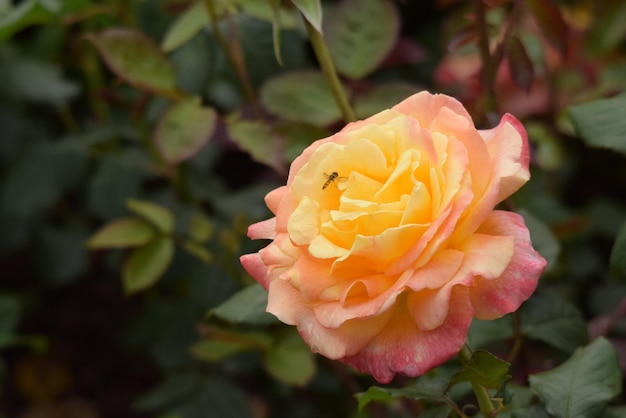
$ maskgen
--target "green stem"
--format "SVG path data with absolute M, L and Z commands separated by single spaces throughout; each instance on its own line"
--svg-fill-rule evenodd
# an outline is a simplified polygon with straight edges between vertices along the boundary
M 230 38 L 230 42 L 225 38 L 219 29 L 217 14 L 212 0 L 204 0 L 204 4 L 210 19 L 213 33 L 227 59 L 235 71 L 239 81 L 244 90 L 246 97 L 258 119 L 262 119 L 263 115 L 245 65 L 245 57 L 238 38 L 235 25 L 229 19 Z
M 342 112 L 344 118 L 346 122 L 351 122 L 356 120 L 355 114 L 349 103 L 348 99 L 342 86 L 331 58 L 321 33 L 316 30 L 305 18 L 306 26 L 310 41 L 316 56 L 333 95 Z
M 490 418 L 495 416 L 495 410 L 493 405 L 489 394 L 487 388 L 477 383 L 472 382 L 472 387 L 478 402 L 479 408 L 482 414 L 486 418 Z M 471 358 L 472 356 L 472 352 L 466 342 L 462 348 L 459 355 L 463 363 L 467 363 Z
M 486 113 L 494 113 L 498 111 L 495 90 L 495 86 L 496 70 L 494 61 L 490 51 L 488 29 L 485 16 L 486 12 L 483 0 L 474 0 L 474 9 L 478 34 L 478 44 L 482 62 L 481 73 L 481 78 L 483 85 L 484 97 L 485 103 L 484 105 Z

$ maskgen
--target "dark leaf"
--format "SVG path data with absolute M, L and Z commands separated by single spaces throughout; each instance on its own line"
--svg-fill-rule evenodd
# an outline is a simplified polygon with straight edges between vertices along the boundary
M 622 281 L 626 280 L 626 223 L 624 223 L 619 230 L 611 252 L 609 264 L 609 273 L 610 277 L 622 280 Z
M 260 284 L 254 284 L 241 290 L 219 306 L 212 310 L 211 313 L 222 319 L 232 323 L 239 324 L 263 325 L 276 323 L 277 319 L 272 315 L 266 312 L 267 300 L 267 292 Z
M 617 97 L 606 99 L 602 99 L 569 107 L 568 110 L 570 118 L 577 132 L 587 145 L 595 147 L 606 148 L 626 154 L 626 119 L 624 116 L 626 109 L 626 96 L 617 96 Z
M 532 86 L 534 78 L 534 67 L 524 45 L 516 36 L 512 36 L 507 41 L 505 45 L 505 54 L 508 59 L 508 66 L 514 83 L 521 89 L 528 93 Z
M 290 330 L 278 338 L 274 345 L 265 352 L 264 359 L 264 365 L 269 374 L 279 381 L 296 386 L 303 387 L 314 377 L 316 370 L 314 355 L 311 350 L 295 330 Z
M 597 339 L 586 347 L 580 348 L 563 364 L 551 370 L 530 376 L 530 388 L 542 398 L 549 412 L 555 416 L 566 418 L 582 417 L 591 418 L 600 416 L 610 400 L 621 391 L 621 375 L 615 350 L 608 340 L 602 337 Z
M 566 56 L 567 50 L 568 28 L 558 7 L 550 0 L 527 0 L 526 3 L 536 20 L 545 38 L 562 56 Z
M 574 306 L 555 293 L 537 293 L 523 305 L 519 311 L 522 332 L 529 338 L 539 340 L 547 343 L 554 347 L 569 353 L 573 352 L 576 348 L 584 344 L 588 341 L 586 330 L 586 325 L 579 310 Z

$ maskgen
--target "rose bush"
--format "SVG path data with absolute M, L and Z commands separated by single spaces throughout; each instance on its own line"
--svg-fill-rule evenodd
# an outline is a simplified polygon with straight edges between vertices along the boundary
M 374 376 L 381 383 L 389 382 L 397 373 L 416 377 L 454 356 L 463 345 L 472 318 L 494 319 L 513 311 L 531 295 L 547 262 L 533 249 L 522 217 L 493 207 L 516 191 L 529 179 L 529 152 L 525 129 L 515 117 L 506 114 L 496 128 L 478 131 L 464 107 L 452 97 L 421 92 L 370 118 L 350 124 L 336 134 L 311 144 L 292 164 L 287 184 L 267 194 L 266 203 L 276 217 L 249 226 L 250 238 L 274 240 L 260 252 L 241 256 L 243 267 L 269 291 L 267 310 L 286 323 L 295 325 L 312 350 Z

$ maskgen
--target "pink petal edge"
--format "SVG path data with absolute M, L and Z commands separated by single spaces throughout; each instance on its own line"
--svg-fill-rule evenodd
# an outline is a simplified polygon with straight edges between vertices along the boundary
M 520 305 L 532 295 L 538 285 L 538 281 L 546 266 L 547 262 L 532 246 L 528 230 L 521 215 L 512 212 L 500 211 L 494 211 L 479 229 L 480 233 L 514 237 L 514 255 L 506 269 L 498 279 L 488 280 L 478 277 L 475 286 L 471 289 L 470 298 L 478 319 L 495 319 L 518 309 Z
M 452 292 L 449 314 L 443 324 L 438 328 L 428 331 L 420 331 L 409 313 L 406 307 L 401 305 L 403 301 L 399 300 L 394 317 L 390 319 L 386 327 L 362 350 L 357 354 L 339 359 L 344 363 L 356 369 L 361 372 L 370 374 L 380 383 L 385 384 L 390 382 L 396 374 L 400 374 L 411 377 L 421 375 L 445 362 L 458 353 L 465 341 L 468 329 L 472 319 L 473 311 L 467 295 L 467 288 L 462 286 L 456 286 Z

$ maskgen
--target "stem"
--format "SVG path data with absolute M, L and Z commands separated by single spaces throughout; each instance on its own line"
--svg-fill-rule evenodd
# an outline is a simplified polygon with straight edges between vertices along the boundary
M 204 4 L 210 19 L 213 33 L 221 48 L 235 72 L 240 83 L 243 88 L 248 101 L 258 119 L 262 119 L 263 115 L 245 65 L 245 57 L 237 34 L 236 27 L 230 18 L 228 21 L 231 39 L 229 43 L 218 28 L 218 23 L 217 14 L 212 0 L 204 0 Z
M 486 12 L 483 0 L 474 0 L 474 9 L 478 34 L 478 44 L 482 62 L 481 73 L 481 78 L 483 85 L 485 104 L 485 113 L 497 112 L 498 109 L 495 91 L 495 79 L 496 73 L 493 58 L 490 51 L 488 29 L 485 16 Z
M 485 418 L 489 418 L 495 416 L 495 410 L 491 401 L 491 398 L 486 388 L 478 383 L 472 382 L 472 387 L 478 402 L 479 408 L 482 414 Z M 467 363 L 471 359 L 472 355 L 472 352 L 466 342 L 462 348 L 459 355 L 463 363 Z
M 310 41 L 316 56 L 333 95 L 342 112 L 345 122 L 351 122 L 356 120 L 355 114 L 349 103 L 348 99 L 342 86 L 331 58 L 321 33 L 316 30 L 305 18 L 305 22 Z

